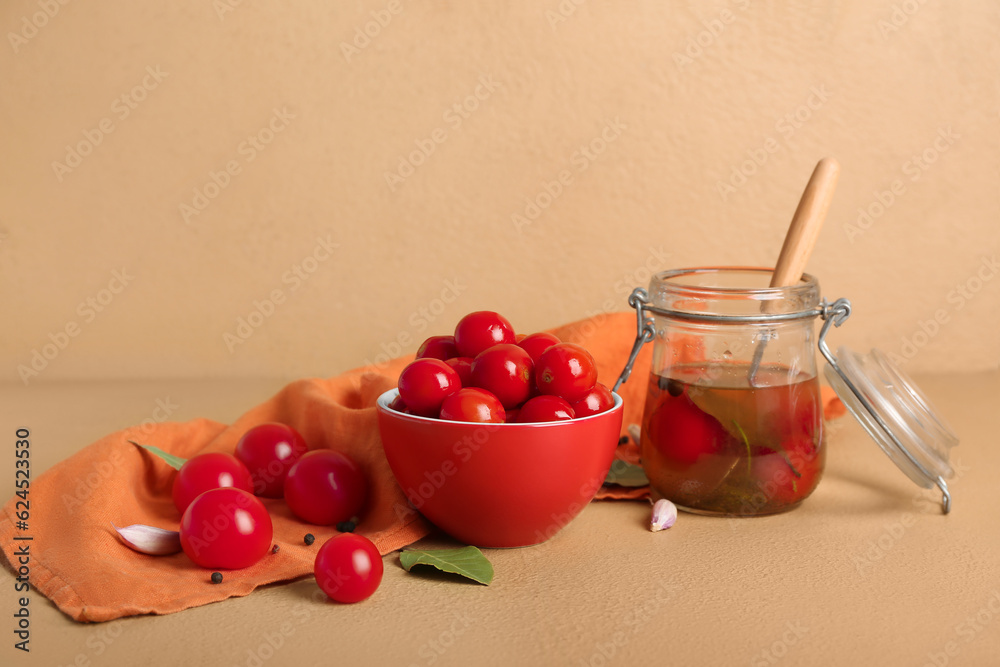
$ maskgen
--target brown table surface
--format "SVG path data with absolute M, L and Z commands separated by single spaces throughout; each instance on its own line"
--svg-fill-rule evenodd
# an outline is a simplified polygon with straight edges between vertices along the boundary
M 413 575 L 401 570 L 396 553 L 386 556 L 384 583 L 371 599 L 358 605 L 339 605 L 314 598 L 317 589 L 312 578 L 262 588 L 247 596 L 164 616 L 133 617 L 102 624 L 75 624 L 32 589 L 30 655 L 14 649 L 13 613 L 18 608 L 12 573 L 0 573 L 1 662 L 5 665 L 205 665 L 449 664 L 783 664 L 1000 665 L 1000 445 L 995 430 L 1000 409 L 1000 371 L 971 375 L 919 376 L 918 382 L 963 439 L 951 458 L 959 474 L 952 482 L 954 509 L 947 517 L 939 512 L 936 494 L 914 486 L 849 417 L 830 434 L 827 472 L 817 492 L 796 511 L 768 518 L 732 520 L 682 514 L 675 528 L 655 535 L 646 529 L 649 506 L 640 502 L 595 502 L 551 541 L 534 548 L 485 551 L 497 574 L 489 588 L 432 574 Z M 82 382 L 0 386 L 3 432 L 9 435 L 1 487 L 5 499 L 13 495 L 13 431 L 18 425 L 31 427 L 34 476 L 104 434 L 152 417 L 158 401 L 174 404 L 172 420 L 201 416 L 227 422 L 280 388 L 280 380 Z

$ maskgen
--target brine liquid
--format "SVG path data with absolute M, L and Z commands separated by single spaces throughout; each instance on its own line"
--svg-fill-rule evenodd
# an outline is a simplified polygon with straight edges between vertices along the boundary
M 664 375 L 650 374 L 640 442 L 643 466 L 655 494 L 669 499 L 682 508 L 699 513 L 750 516 L 778 513 L 795 507 L 816 488 L 826 459 L 822 435 L 822 406 L 817 378 L 791 374 L 787 368 L 761 366 L 751 387 L 748 364 L 693 364 L 670 367 Z

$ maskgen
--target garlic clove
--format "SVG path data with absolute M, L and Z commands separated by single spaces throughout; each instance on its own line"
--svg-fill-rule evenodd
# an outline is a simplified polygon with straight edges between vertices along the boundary
M 653 505 L 650 524 L 650 530 L 655 532 L 667 529 L 674 525 L 677 519 L 678 512 L 676 506 L 670 501 L 666 499 L 659 499 Z
M 147 525 L 135 524 L 121 528 L 112 523 L 120 538 L 127 546 L 140 553 L 151 555 L 168 555 L 180 552 L 182 548 L 179 537 L 179 532 L 167 530 Z

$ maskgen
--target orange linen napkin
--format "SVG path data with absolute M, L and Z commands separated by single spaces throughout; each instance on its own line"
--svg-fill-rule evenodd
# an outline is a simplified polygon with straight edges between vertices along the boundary
M 287 423 L 300 431 L 312 449 L 332 448 L 350 455 L 364 470 L 370 483 L 372 501 L 357 531 L 371 539 L 383 555 L 427 536 L 432 527 L 409 507 L 390 470 L 381 445 L 374 403 L 382 392 L 394 386 L 399 373 L 413 355 L 376 367 L 361 368 L 330 379 L 309 379 L 293 382 L 228 426 L 205 419 L 132 428 L 105 436 L 49 470 L 30 484 L 31 517 L 27 530 L 17 529 L 14 498 L 5 505 L 0 520 L 0 543 L 16 573 L 20 552 L 27 544 L 31 584 L 74 620 L 92 622 L 140 614 L 166 614 L 230 597 L 247 595 L 258 586 L 311 574 L 317 546 L 305 546 L 303 536 L 313 532 L 319 545 L 336 532 L 334 528 L 309 525 L 294 517 L 282 500 L 263 500 L 274 521 L 274 541 L 281 548 L 247 569 L 226 572 L 222 584 L 208 584 L 209 572 L 193 564 L 184 553 L 155 557 L 137 553 L 122 545 L 111 525 L 148 524 L 176 531 L 180 517 L 170 498 L 174 470 L 158 458 L 128 442 L 134 440 L 185 458 L 207 451 L 233 451 L 240 436 L 253 425 L 269 421 Z M 601 315 L 553 330 L 563 340 L 584 345 L 597 358 L 600 380 L 611 387 L 627 359 L 635 334 L 635 314 L 619 313 Z M 638 358 L 631 381 L 620 390 L 625 403 L 624 425 L 640 422 L 652 350 L 648 344 Z M 649 490 L 643 489 L 604 488 L 597 497 L 642 498 Z

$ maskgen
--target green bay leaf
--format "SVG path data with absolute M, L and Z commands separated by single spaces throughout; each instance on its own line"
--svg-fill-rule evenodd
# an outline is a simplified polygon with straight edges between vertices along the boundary
M 130 443 L 149 451 L 163 460 L 175 469 L 179 470 L 182 465 L 186 462 L 186 459 L 172 455 L 155 446 L 143 445 L 134 441 L 129 440 Z
M 604 484 L 613 484 L 625 487 L 639 487 L 648 485 L 649 481 L 641 466 L 635 465 L 622 460 L 616 459 L 612 464 L 606 477 Z
M 482 584 L 489 585 L 493 579 L 494 573 L 493 566 L 478 548 L 470 545 L 463 548 L 453 549 L 419 550 L 415 549 L 400 551 L 400 562 L 405 570 L 410 571 L 415 565 L 426 565 L 448 573 L 457 574 Z

